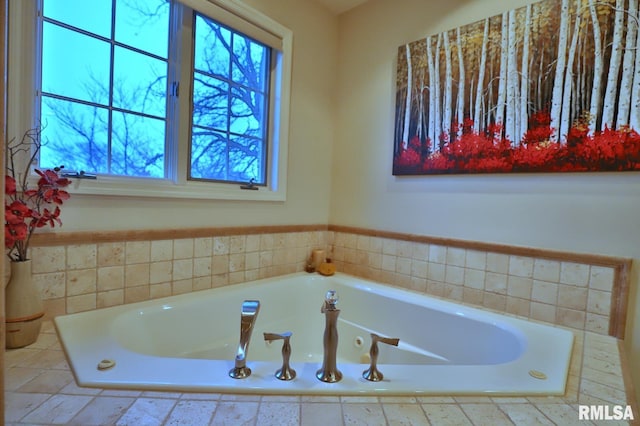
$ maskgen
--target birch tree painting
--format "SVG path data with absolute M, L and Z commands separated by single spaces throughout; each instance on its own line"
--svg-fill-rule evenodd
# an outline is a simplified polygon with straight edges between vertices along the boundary
M 640 23 L 638 0 L 545 0 L 401 46 L 398 51 L 395 134 L 393 175 L 452 173 L 625 171 L 640 170 Z

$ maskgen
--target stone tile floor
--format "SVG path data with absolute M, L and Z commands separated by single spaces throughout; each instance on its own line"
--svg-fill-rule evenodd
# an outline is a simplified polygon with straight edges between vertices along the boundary
M 562 397 L 498 397 L 476 396 L 454 397 L 343 397 L 271 396 L 206 393 L 177 393 L 83 388 L 76 385 L 51 322 L 46 322 L 37 342 L 25 348 L 5 351 L 5 425 L 40 425 L 61 424 L 86 426 L 93 425 L 259 425 L 327 425 L 558 425 L 629 424 L 622 421 L 593 422 L 578 419 L 578 404 L 613 405 L 627 405 L 617 341 L 613 338 L 575 330 L 576 340 L 566 394 Z

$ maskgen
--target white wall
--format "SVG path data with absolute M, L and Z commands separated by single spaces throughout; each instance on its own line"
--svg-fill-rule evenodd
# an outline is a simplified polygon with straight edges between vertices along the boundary
M 419 177 L 395 177 L 391 175 L 393 147 L 396 54 L 399 46 L 426 36 L 473 22 L 534 2 L 525 0 L 455 0 L 441 1 L 405 0 L 399 1 L 372 0 L 340 17 L 339 23 L 338 113 L 333 160 L 333 175 L 330 223 L 351 226 L 568 251 L 632 257 L 640 263 L 640 174 L 636 173 L 425 176 Z M 640 323 L 633 308 L 640 303 L 633 290 L 627 343 L 634 366 L 636 382 L 640 386 Z M 638 284 L 638 268 L 634 268 L 633 287 Z
M 254 0 L 246 2 L 292 30 L 294 34 L 288 177 L 287 202 L 241 202 L 110 197 L 74 195 L 63 207 L 61 231 L 96 230 L 147 229 L 186 227 L 270 225 L 289 224 L 326 224 L 328 220 L 331 149 L 334 132 L 334 91 L 336 75 L 337 37 L 337 18 L 312 1 Z M 9 105 L 10 112 L 15 113 L 19 105 Z

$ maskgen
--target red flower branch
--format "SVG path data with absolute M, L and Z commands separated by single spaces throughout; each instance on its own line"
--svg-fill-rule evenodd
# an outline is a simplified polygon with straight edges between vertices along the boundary
M 58 175 L 63 166 L 50 170 L 33 169 L 39 177 L 34 188 L 29 186 L 31 169 L 40 149 L 40 129 L 36 128 L 26 132 L 19 143 L 8 143 L 7 148 L 7 173 L 5 177 L 5 246 L 8 250 L 7 254 L 13 261 L 23 261 L 28 259 L 28 248 L 32 234 L 38 228 L 49 226 L 53 228 L 56 224 L 61 225 L 60 215 L 61 211 L 59 206 L 70 197 L 69 193 L 63 189 L 71 184 L 70 180 Z M 26 160 L 26 164 L 22 169 L 15 166 Z

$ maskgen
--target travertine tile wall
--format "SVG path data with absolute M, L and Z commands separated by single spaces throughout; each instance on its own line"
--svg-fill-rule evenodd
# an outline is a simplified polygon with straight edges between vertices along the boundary
M 306 260 L 314 248 L 325 248 L 339 270 L 354 275 L 452 300 L 480 306 L 525 317 L 608 335 L 615 272 L 612 267 L 499 253 L 345 232 L 317 231 L 271 233 L 143 241 L 127 241 L 32 248 L 34 278 L 42 292 L 48 317 L 151 299 L 302 271 Z
M 327 231 L 300 232 L 240 235 L 144 241 L 128 241 L 32 248 L 33 274 L 45 302 L 45 310 L 48 317 L 157 298 L 291 273 L 303 270 L 306 259 L 314 248 L 326 248 Z
M 327 231 L 292 232 L 69 245 L 33 248 L 33 271 L 45 297 L 49 316 L 159 297 L 301 271 L 312 249 L 323 247 L 343 272 L 459 301 L 588 330 L 576 332 L 566 394 L 561 397 L 537 396 L 496 397 L 480 396 L 379 397 L 375 396 L 312 398 L 247 395 L 203 394 L 86 389 L 76 386 L 50 321 L 46 322 L 39 340 L 32 346 L 7 352 L 6 419 L 11 424 L 59 423 L 78 424 L 98 423 L 105 424 L 212 424 L 237 423 L 239 417 L 252 424 L 281 424 L 285 412 L 289 424 L 305 425 L 329 418 L 333 423 L 390 424 L 475 424 L 520 423 L 568 424 L 578 422 L 577 405 L 626 405 L 634 400 L 625 385 L 616 339 L 605 335 L 615 276 L 614 268 L 509 254 L 331 230 Z
M 608 334 L 614 277 L 614 268 L 586 264 L 498 253 L 363 235 L 345 232 L 336 232 L 331 236 L 332 246 L 330 253 L 339 270 L 358 276 L 452 300 L 480 306 L 525 317 L 603 334 Z

